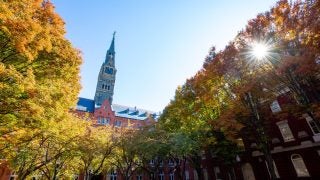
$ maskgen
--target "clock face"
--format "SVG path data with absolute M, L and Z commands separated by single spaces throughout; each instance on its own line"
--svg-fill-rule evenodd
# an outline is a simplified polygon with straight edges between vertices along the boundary
M 112 75 L 113 73 L 113 68 L 109 67 L 106 67 L 105 69 L 105 73 Z

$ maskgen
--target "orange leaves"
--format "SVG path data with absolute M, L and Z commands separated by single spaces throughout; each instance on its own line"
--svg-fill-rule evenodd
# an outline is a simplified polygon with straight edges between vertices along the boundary
M 54 7 L 50 2 L 46 1 L 42 2 L 41 0 L 34 1 L 24 0 L 13 0 L 11 1 L 6 1 L 1 3 L 0 8 L 0 31 L 4 32 L 7 35 L 17 51 L 22 54 L 26 57 L 31 61 L 37 57 L 39 51 L 43 50 L 50 51 L 52 47 L 52 42 L 51 42 L 53 38 L 61 38 L 64 34 L 63 22 L 59 16 L 54 12 Z
M 84 133 L 84 129 L 87 125 L 82 123 L 69 112 L 70 107 L 74 106 L 80 87 L 79 83 L 80 79 L 79 73 L 80 69 L 81 59 L 79 51 L 73 48 L 70 42 L 64 38 L 64 24 L 61 18 L 55 13 L 53 4 L 46 0 L 0 0 L 0 128 L 0 153 L 8 158 L 8 161 L 14 169 L 21 169 L 22 173 L 34 173 L 29 170 L 34 171 L 45 163 L 47 166 L 54 159 L 60 158 L 62 154 L 73 156 L 63 151 L 69 148 L 69 150 L 74 150 L 75 139 L 80 133 Z M 50 156 L 48 161 L 43 162 L 43 152 L 50 152 Z M 19 178 L 25 179 L 25 176 Z M 27 166 L 23 165 L 27 162 Z

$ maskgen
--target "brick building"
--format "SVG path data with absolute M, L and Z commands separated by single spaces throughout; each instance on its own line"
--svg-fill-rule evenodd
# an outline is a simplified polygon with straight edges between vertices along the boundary
M 320 165 L 320 129 L 319 122 L 306 113 L 301 114 L 299 113 L 290 113 L 280 119 L 275 116 L 267 120 L 269 121 L 266 127 L 268 136 L 270 140 L 271 151 L 277 178 L 282 179 L 320 179 L 320 172 L 318 168 Z M 266 162 L 262 152 L 258 151 L 257 144 L 254 140 L 243 136 L 245 150 L 241 164 L 245 179 L 257 179 L 265 180 L 270 179 L 270 174 L 268 171 Z M 294 105 L 296 102 L 291 99 L 289 88 L 284 88 L 279 95 L 276 100 L 271 103 L 269 113 L 275 115 L 282 112 L 282 107 L 290 104 Z M 245 127 L 242 131 L 246 131 Z

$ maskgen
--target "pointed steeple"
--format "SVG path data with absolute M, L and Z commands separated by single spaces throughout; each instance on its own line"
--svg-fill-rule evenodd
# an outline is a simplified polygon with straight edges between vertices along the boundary
M 115 49 L 115 44 L 114 46 L 115 42 L 115 34 L 116 32 L 113 33 L 113 38 L 109 48 L 107 51 L 107 53 L 105 59 L 105 63 L 108 63 L 111 59 L 111 63 L 114 63 Z
M 116 75 L 115 60 L 115 49 L 114 45 L 115 37 L 115 31 L 113 34 L 113 38 L 109 49 L 108 50 L 106 55 L 105 60 L 102 64 L 98 77 L 98 83 L 97 81 L 96 91 L 94 99 L 96 107 L 97 106 L 101 106 L 104 101 L 108 100 L 111 105 L 112 102 Z
M 114 46 L 115 42 L 114 44 L 115 38 L 116 30 L 113 34 L 113 38 L 110 46 L 107 52 L 109 56 L 110 54 L 114 55 L 115 53 L 115 47 Z

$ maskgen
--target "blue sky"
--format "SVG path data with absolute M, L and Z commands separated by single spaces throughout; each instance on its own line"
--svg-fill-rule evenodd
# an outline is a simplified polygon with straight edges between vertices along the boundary
M 115 42 L 117 71 L 113 103 L 147 109 L 160 112 L 170 101 L 174 96 L 175 89 L 198 71 L 201 67 L 204 59 L 213 45 L 219 50 L 223 49 L 225 45 L 234 38 L 238 31 L 244 28 L 248 20 L 254 18 L 257 14 L 268 10 L 275 4 L 276 0 L 172 0 L 97 0 L 93 1 L 77 0 L 52 0 L 56 7 L 56 11 L 60 14 L 66 23 L 67 37 L 77 49 L 81 50 L 84 61 L 81 68 L 82 90 L 78 96 L 93 99 L 95 91 L 98 73 L 112 38 L 113 31 L 117 31 Z

